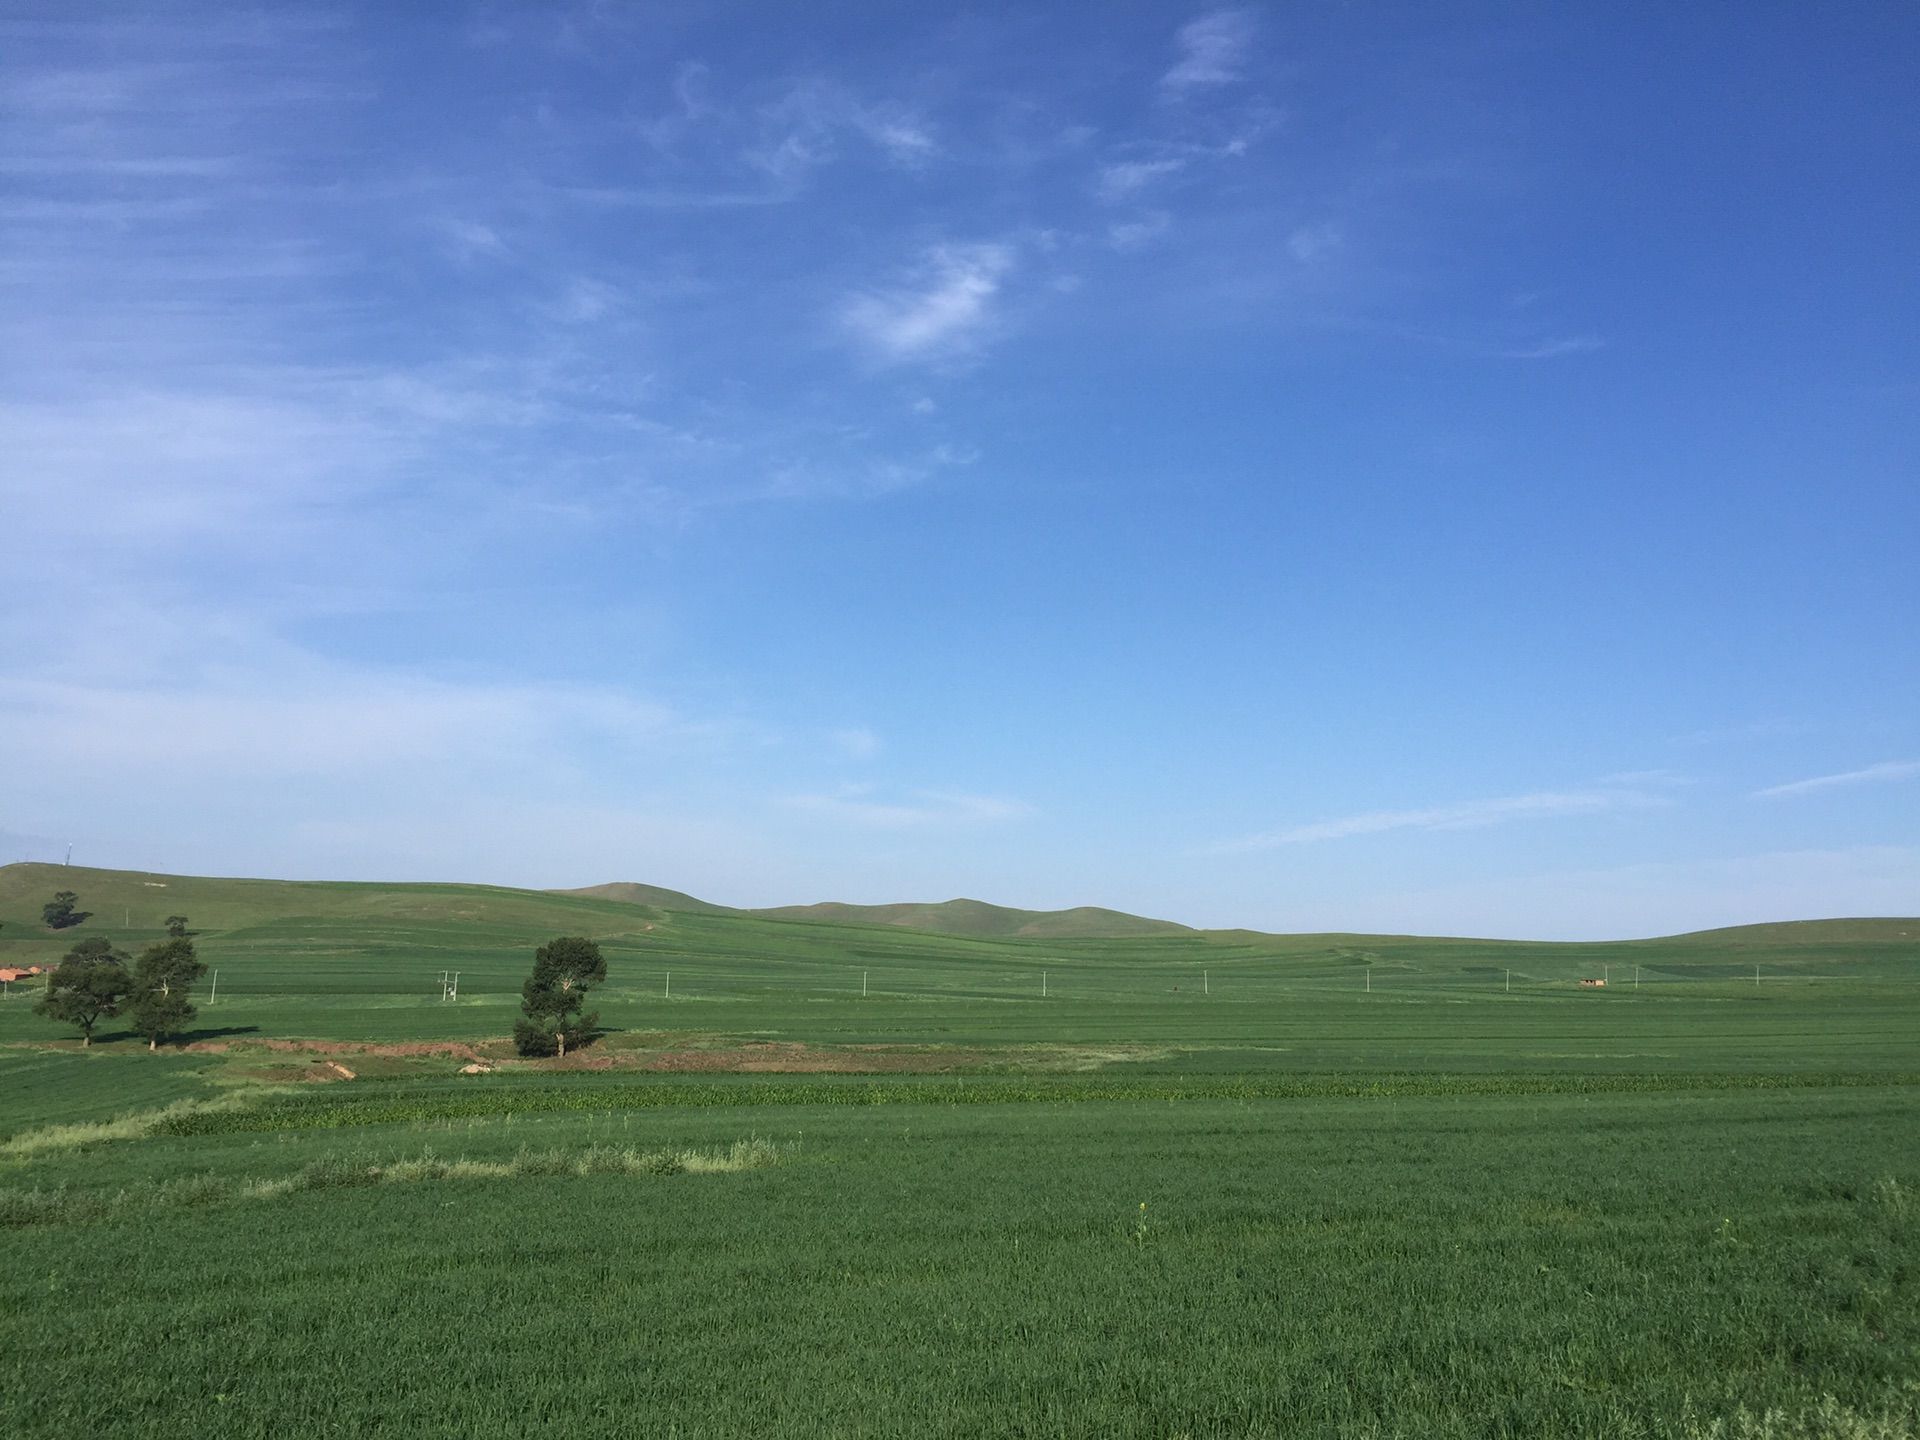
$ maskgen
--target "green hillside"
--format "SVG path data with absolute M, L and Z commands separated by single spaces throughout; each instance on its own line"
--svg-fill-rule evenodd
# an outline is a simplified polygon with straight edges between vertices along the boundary
M 1910 1065 L 1920 963 L 1920 922 L 1899 919 L 1762 926 L 1652 940 L 1568 944 L 1425 937 L 1165 930 L 1136 935 L 1035 934 L 1017 910 L 985 917 L 1016 933 L 970 934 L 860 921 L 809 906 L 810 919 L 487 886 L 238 880 L 22 864 L 0 868 L 0 964 L 49 963 L 81 936 L 101 935 L 130 951 L 161 937 L 166 915 L 185 913 L 219 988 L 197 1031 L 345 1041 L 481 1041 L 509 1034 L 533 949 L 556 934 L 587 934 L 607 952 L 610 978 L 595 1000 L 623 1045 L 664 1034 L 829 1047 L 894 1045 L 968 1048 L 979 1063 L 1023 1064 L 1030 1047 L 1081 1047 L 1182 1068 L 1478 1068 L 1517 1064 L 1619 1069 L 1778 1066 L 1824 1055 L 1869 1068 Z M 18 992 L 0 1004 L 0 1043 L 61 1038 Z M 73 889 L 93 917 L 77 930 L 48 932 L 38 911 L 56 889 Z M 442 1001 L 442 972 L 461 973 L 458 1001 Z M 1598 995 L 1578 982 L 1605 976 L 1611 985 Z
M 692 913 L 748 915 L 770 919 L 899 927 L 962 936 L 1019 938 L 1070 937 L 1103 938 L 1192 933 L 1188 926 L 1088 905 L 1055 911 L 1024 910 L 963 898 L 942 902 L 915 902 L 869 905 L 833 902 L 748 909 L 720 906 L 677 891 L 640 883 L 619 882 L 554 892 Z
M 707 914 L 725 914 L 742 913 L 732 908 L 711 903 L 685 893 L 663 887 L 633 882 L 614 882 L 592 886 L 556 890 L 542 893 L 606 900 L 685 912 Z
M 1063 937 L 1108 938 L 1192 933 L 1187 926 L 1096 907 L 1078 907 L 1056 911 L 1021 910 L 963 898 L 937 903 L 909 903 L 861 905 L 830 902 L 799 906 L 774 907 L 750 912 L 773 919 L 895 926 L 957 935 L 991 937 Z
M 92 918 L 78 933 L 161 933 L 167 914 L 186 914 L 196 930 L 227 930 L 294 917 L 359 920 L 443 921 L 549 929 L 604 927 L 610 915 L 621 925 L 631 924 L 631 908 L 619 902 L 557 893 L 477 885 L 267 880 L 189 876 L 22 862 L 0 868 L 0 941 L 62 943 L 40 925 L 40 908 L 58 890 L 74 891 Z

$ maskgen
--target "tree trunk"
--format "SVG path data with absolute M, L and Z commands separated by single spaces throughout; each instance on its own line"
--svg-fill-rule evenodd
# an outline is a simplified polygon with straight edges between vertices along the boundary
M 83 1048 L 90 1048 L 91 1040 L 91 1036 L 90 1031 L 83 1032 Z
M 566 1051 L 566 1046 L 565 1035 L 563 1031 L 556 1031 L 556 1037 L 558 1044 L 558 1058 L 564 1058 Z

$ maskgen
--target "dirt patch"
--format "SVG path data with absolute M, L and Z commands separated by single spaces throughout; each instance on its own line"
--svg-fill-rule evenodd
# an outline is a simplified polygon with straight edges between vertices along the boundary
M 272 1039 L 264 1038 L 239 1041 L 206 1041 L 192 1042 L 180 1048 L 188 1051 L 208 1054 L 247 1053 L 257 1051 L 327 1057 L 427 1058 L 456 1058 L 472 1063 L 486 1063 L 489 1057 L 477 1046 L 460 1042 L 395 1042 L 391 1043 Z

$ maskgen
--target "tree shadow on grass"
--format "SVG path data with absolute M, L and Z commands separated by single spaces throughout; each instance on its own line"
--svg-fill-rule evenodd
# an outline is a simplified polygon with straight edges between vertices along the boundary
M 258 1033 L 258 1025 L 198 1028 L 175 1033 L 162 1042 L 161 1051 L 173 1050 L 195 1041 L 212 1040 Z M 113 1030 L 97 1029 L 92 1040 L 95 1047 L 122 1042 L 137 1042 L 144 1050 L 146 1037 L 129 1028 L 119 1028 Z

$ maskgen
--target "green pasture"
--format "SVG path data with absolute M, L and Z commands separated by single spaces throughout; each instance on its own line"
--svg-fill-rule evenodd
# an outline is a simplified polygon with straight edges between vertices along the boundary
M 190 1036 L 225 1046 L 151 1053 L 110 1020 L 90 1051 L 31 1013 L 31 984 L 0 1001 L 0 1345 L 15 1363 L 0 1403 L 5 1435 L 494 1435 L 1641 1437 L 1889 1440 L 1920 1435 L 1920 920 L 1823 922 L 1584 946 L 1394 937 L 1221 933 L 1019 938 L 667 909 L 626 900 L 453 886 L 301 886 L 16 866 L 0 869 L 0 964 L 48 960 L 86 933 L 138 948 L 183 912 L 220 984 Z M 262 1084 L 284 1055 L 250 1041 L 491 1041 L 507 1035 L 534 946 L 562 932 L 593 935 L 610 958 L 595 1059 L 793 1044 L 852 1055 L 909 1049 L 923 1073 L 738 1075 L 520 1068 L 461 1078 L 447 1055 L 357 1059 L 354 1081 Z M 45 933 L 37 910 L 54 888 L 74 888 L 94 918 L 63 937 Z M 441 971 L 460 971 L 460 999 L 441 1000 Z
M 4 1164 L 0 1337 L 18 1367 L 0 1402 L 9 1435 L 170 1434 L 187 1414 L 197 1434 L 477 1436 L 557 1428 L 580 1434 L 1222 1436 L 1886 1436 L 1914 1434 L 1920 1349 L 1920 1086 L 1887 1084 L 1754 1090 L 1229 1101 L 826 1105 L 786 1091 L 789 1103 L 521 1113 L 512 1084 L 488 1082 L 473 1113 L 302 1129 L 230 1129 L 83 1144 Z M 757 1139 L 781 1160 L 744 1173 L 554 1174 L 553 1156 L 723 1150 Z M 334 1086 L 312 1104 L 347 1103 L 351 1086 Z
M 103 934 L 132 950 L 159 937 L 166 913 L 187 913 L 218 988 L 196 1023 L 201 1038 L 301 1038 L 380 1041 L 481 1039 L 508 1034 L 535 946 L 559 933 L 589 934 L 609 955 L 609 981 L 595 1001 L 615 1044 L 715 1035 L 835 1045 L 926 1045 L 988 1050 L 1054 1045 L 1135 1047 L 1134 1063 L 1201 1070 L 1290 1068 L 1901 1069 L 1913 1064 L 1920 1007 L 1920 921 L 1826 922 L 1607 944 L 1567 945 L 1400 937 L 1204 932 L 1118 939 L 961 937 L 897 928 L 682 912 L 592 897 L 465 886 L 390 886 L 152 877 L 42 865 L 0 868 L 0 963 L 48 962 L 79 934 Z M 30 981 L 0 1002 L 0 1042 L 54 1038 L 60 1032 L 31 1014 Z M 95 916 L 81 929 L 53 936 L 38 924 L 37 905 L 64 883 Z M 442 975 L 459 973 L 459 1000 L 441 1000 Z M 1578 981 L 1605 976 L 1605 991 L 1583 990 Z

